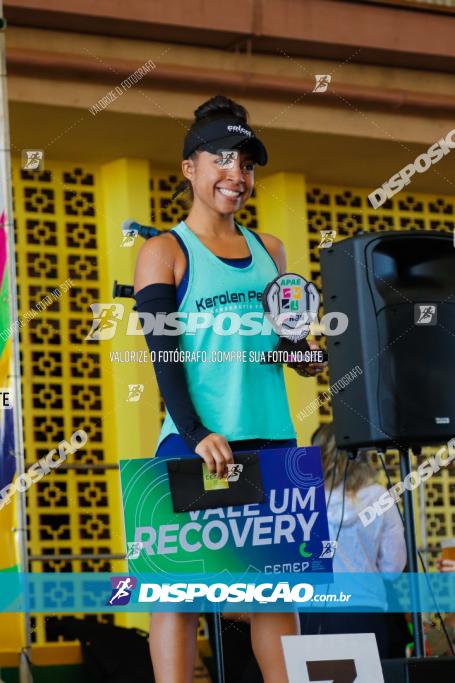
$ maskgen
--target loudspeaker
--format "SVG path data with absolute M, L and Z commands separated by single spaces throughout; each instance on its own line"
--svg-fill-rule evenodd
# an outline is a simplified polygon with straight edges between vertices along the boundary
M 321 250 L 321 265 L 324 314 L 342 312 L 348 316 L 347 330 L 338 336 L 327 333 L 334 426 L 337 446 L 348 450 L 366 446 L 386 446 L 403 449 L 413 446 L 430 445 L 445 442 L 454 436 L 455 422 L 455 250 L 451 234 L 412 231 L 363 234 L 335 243 L 332 247 Z M 349 374 L 356 366 L 360 366 L 361 373 L 357 370 Z
M 452 683 L 455 679 L 455 657 L 442 657 L 440 658 L 417 658 L 403 659 L 381 660 L 385 683 L 427 683 L 431 681 L 439 683 Z

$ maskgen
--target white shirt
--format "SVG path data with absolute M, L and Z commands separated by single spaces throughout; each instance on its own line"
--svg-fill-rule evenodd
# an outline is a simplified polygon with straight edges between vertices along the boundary
M 402 572 L 406 564 L 406 550 L 403 525 L 395 505 L 364 528 L 358 513 L 368 505 L 372 505 L 386 490 L 383 486 L 373 483 L 359 490 L 354 496 L 346 492 L 344 516 L 333 563 L 333 572 L 395 573 Z M 372 587 L 367 579 L 360 582 L 356 581 L 355 588 L 350 604 L 355 597 L 355 604 L 367 606 L 385 605 L 385 588 L 378 589 L 377 582 Z M 332 491 L 328 512 L 329 534 L 331 540 L 335 540 L 341 520 L 343 483 Z M 326 488 L 326 499 L 327 501 L 329 492 Z

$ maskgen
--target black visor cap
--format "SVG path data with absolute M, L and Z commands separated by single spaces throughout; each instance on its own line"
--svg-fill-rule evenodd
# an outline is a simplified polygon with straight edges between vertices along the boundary
M 235 150 L 248 152 L 251 156 L 252 161 L 262 166 L 267 163 L 268 157 L 265 146 L 255 135 L 253 130 L 245 123 L 236 119 L 221 119 L 196 126 L 188 133 L 185 139 L 183 153 L 183 159 L 187 159 L 195 150 L 207 151 L 215 154 L 222 150 Z

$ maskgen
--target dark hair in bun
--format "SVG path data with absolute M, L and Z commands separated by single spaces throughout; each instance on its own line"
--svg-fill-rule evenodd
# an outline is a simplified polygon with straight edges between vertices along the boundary
M 216 95 L 199 106 L 194 113 L 195 119 L 193 126 L 201 121 L 205 122 L 225 117 L 231 116 L 237 118 L 244 123 L 248 123 L 248 112 L 243 106 L 226 97 L 221 95 Z
M 206 123 L 221 118 L 231 117 L 238 118 L 240 123 L 248 123 L 248 112 L 243 106 L 224 96 L 220 95 L 216 95 L 200 105 L 194 112 L 194 120 L 189 131 L 190 132 L 202 122 Z M 190 181 L 185 178 L 176 188 L 172 196 L 172 200 L 182 193 L 188 191 L 192 200 L 192 189 Z M 197 150 L 191 156 L 199 154 Z

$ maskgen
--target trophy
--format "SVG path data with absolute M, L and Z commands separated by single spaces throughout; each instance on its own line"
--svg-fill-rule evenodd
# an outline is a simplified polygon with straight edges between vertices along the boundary
M 263 304 L 266 316 L 273 328 L 280 338 L 278 346 L 271 354 L 272 359 L 267 362 L 276 362 L 297 363 L 304 362 L 321 363 L 327 361 L 327 353 L 320 350 L 311 350 L 306 339 L 310 331 L 310 324 L 318 320 L 318 314 L 320 295 L 315 285 L 296 273 L 282 273 L 268 284 L 262 295 Z

